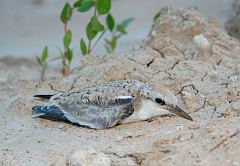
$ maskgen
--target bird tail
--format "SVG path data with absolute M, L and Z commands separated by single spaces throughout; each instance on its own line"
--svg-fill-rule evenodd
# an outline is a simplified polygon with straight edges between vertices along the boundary
M 54 105 L 49 105 L 47 106 L 36 106 L 32 107 L 32 117 L 35 118 L 41 117 L 42 118 L 53 120 L 60 120 L 64 121 L 67 120 L 64 115 L 64 113 L 61 109 Z
M 53 96 L 55 95 L 34 95 L 34 97 L 35 97 L 42 101 L 49 101 L 49 99 Z

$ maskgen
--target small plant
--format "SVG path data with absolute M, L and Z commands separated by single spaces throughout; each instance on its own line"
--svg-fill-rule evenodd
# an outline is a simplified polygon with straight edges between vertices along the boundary
M 159 11 L 155 14 L 153 18 L 153 22 L 157 22 L 155 21 L 158 20 L 160 18 L 161 14 L 161 10 Z
M 92 7 L 93 9 L 93 15 L 90 19 L 85 29 L 86 29 L 86 35 L 88 40 L 87 45 L 82 37 L 80 43 L 80 45 L 81 51 L 83 55 L 90 54 L 96 45 L 103 36 L 106 31 L 109 30 L 112 34 L 112 35 L 111 39 L 105 39 L 106 45 L 105 43 L 105 47 L 108 53 L 110 53 L 114 52 L 115 48 L 116 48 L 118 39 L 123 35 L 126 34 L 126 28 L 130 22 L 131 22 L 135 19 L 131 18 L 130 18 L 124 21 L 120 24 L 118 24 L 115 28 L 115 22 L 113 16 L 109 13 L 111 8 L 111 0 L 80 0 L 76 2 L 74 6 L 77 7 L 78 12 L 84 12 L 89 11 Z M 106 18 L 107 30 L 105 27 L 99 20 L 99 17 L 101 17 L 106 14 L 107 14 Z M 94 45 L 92 47 L 92 42 L 99 33 L 101 33 L 99 37 L 96 41 Z
M 111 0 L 76 0 L 72 5 L 67 2 L 65 3 L 60 14 L 60 19 L 63 24 L 64 29 L 63 46 L 63 50 L 59 49 L 60 53 L 60 58 L 62 62 L 62 71 L 63 77 L 70 73 L 70 65 L 72 61 L 73 57 L 73 51 L 70 46 L 72 41 L 72 33 L 69 27 L 69 22 L 72 18 L 73 12 L 77 11 L 81 13 L 83 12 L 87 12 L 93 9 L 93 13 L 88 22 L 85 28 L 86 38 L 87 36 L 87 42 L 85 42 L 83 36 L 80 40 L 80 50 L 83 55 L 88 55 L 92 52 L 96 45 L 102 38 L 106 31 L 109 31 L 112 35 L 111 39 L 105 39 L 105 47 L 108 53 L 113 53 L 116 47 L 118 39 L 123 35 L 127 34 L 126 29 L 130 22 L 134 20 L 133 18 L 126 19 L 121 23 L 115 26 L 115 22 L 113 16 L 109 13 L 111 8 Z M 40 58 L 38 56 L 37 61 L 38 66 L 40 66 L 41 70 L 41 79 L 43 80 L 44 75 L 46 68 L 46 59 Z M 107 28 L 99 21 L 99 17 L 103 17 L 105 14 L 106 20 Z M 93 40 L 99 35 L 98 39 L 93 44 Z M 45 51 L 47 52 L 47 47 Z M 54 59 L 59 59 L 58 57 Z
M 44 47 L 41 57 L 37 57 L 36 60 L 37 65 L 39 70 L 41 74 L 41 81 L 44 81 L 45 74 L 47 66 L 48 53 L 48 49 L 45 45 L 45 49 Z
M 127 34 L 126 29 L 129 24 L 134 20 L 133 18 L 129 18 L 123 21 L 121 22 L 123 23 L 117 24 L 115 27 L 115 21 L 111 14 L 108 14 L 106 18 L 106 22 L 108 29 L 111 33 L 111 38 L 109 39 L 105 39 L 105 47 L 107 52 L 109 53 L 113 53 L 116 48 L 118 39 L 124 35 L 126 35 Z
M 68 29 L 68 23 L 70 20 L 72 16 L 72 10 L 73 10 L 70 4 L 66 2 L 63 8 L 61 13 L 60 18 L 64 26 L 64 36 L 63 40 L 64 50 L 62 54 L 61 52 L 62 66 L 62 70 L 63 76 L 69 74 L 70 70 L 70 66 L 73 56 L 73 52 L 71 48 L 70 47 L 71 42 L 72 38 L 72 35 L 71 30 Z
M 87 45 L 85 42 L 83 38 L 81 38 L 80 43 L 80 45 L 81 51 L 83 55 L 90 54 L 96 44 L 94 44 L 93 48 L 92 46 L 92 42 L 95 37 L 100 33 L 102 33 L 100 36 L 99 40 L 96 41 L 96 43 L 97 43 L 105 32 L 105 28 L 103 24 L 99 21 L 99 17 L 108 13 L 110 13 L 109 12 L 111 8 L 111 0 L 80 0 L 76 2 L 74 6 L 78 8 L 76 9 L 80 12 L 84 12 L 89 11 L 92 7 L 93 9 L 93 14 L 90 19 L 85 29 L 87 38 L 88 40 Z

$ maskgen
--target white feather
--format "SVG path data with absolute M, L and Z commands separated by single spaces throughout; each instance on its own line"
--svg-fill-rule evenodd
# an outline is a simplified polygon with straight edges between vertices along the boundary
M 134 111 L 134 113 L 129 117 L 123 120 L 121 123 L 130 123 L 142 120 L 145 120 L 153 118 L 159 116 L 167 115 L 171 113 L 170 112 L 166 110 L 161 108 L 158 104 L 153 102 L 154 101 L 148 100 L 143 100 L 139 109 Z
M 32 118 L 36 118 L 41 116 L 46 114 L 44 113 L 34 113 L 33 115 L 32 113 Z
M 131 96 L 118 96 L 117 99 L 130 99 L 134 97 Z

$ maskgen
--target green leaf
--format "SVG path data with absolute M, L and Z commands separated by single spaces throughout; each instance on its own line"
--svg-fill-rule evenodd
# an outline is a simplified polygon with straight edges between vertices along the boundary
M 72 11 L 71 7 L 69 3 L 65 3 L 64 7 L 63 8 L 61 13 L 60 18 L 63 23 L 65 23 L 70 20 L 72 15 Z
M 115 36 L 116 40 L 117 40 L 124 34 L 119 34 Z
M 117 40 L 114 36 L 111 41 L 111 46 L 113 51 L 116 47 Z
M 108 14 L 106 18 L 107 26 L 110 31 L 113 31 L 115 24 L 114 18 L 113 18 L 111 14 Z
M 83 0 L 81 4 L 80 3 L 80 7 L 79 5 L 77 10 L 80 12 L 85 12 L 89 10 L 93 7 L 94 3 L 94 0 Z
M 63 41 L 65 49 L 66 48 L 68 48 L 71 42 L 72 35 L 70 30 L 69 30 L 65 33 Z
M 161 11 L 158 11 L 153 18 L 154 23 L 161 15 Z
M 96 16 L 93 16 L 91 19 L 91 24 L 92 30 L 96 32 L 100 32 L 104 30 L 104 26 L 100 23 Z
M 36 57 L 36 63 L 41 66 L 42 66 L 42 63 L 40 58 L 38 57 Z
M 109 45 L 105 45 L 105 50 L 106 48 L 107 53 L 112 53 L 113 52 Z
M 134 18 L 129 18 L 125 20 L 121 23 L 121 24 L 124 29 L 126 29 L 129 24 L 133 21 L 134 21 Z
M 97 0 L 97 4 L 96 5 L 98 13 L 101 15 L 105 14 L 109 12 L 111 8 L 111 0 Z
M 126 30 L 125 30 L 130 23 L 135 19 L 133 18 L 129 18 L 123 21 L 122 22 L 122 23 L 117 25 L 117 31 L 123 34 L 127 34 Z
M 72 60 L 73 56 L 73 52 L 69 47 L 66 52 L 66 57 L 69 63 L 70 64 Z
M 46 62 L 46 61 L 48 57 L 48 49 L 46 45 L 42 53 L 42 62 Z
M 105 39 L 106 44 L 111 45 L 111 42 L 107 39 Z
M 86 29 L 86 33 L 89 41 L 90 40 L 91 40 L 96 36 L 97 32 L 95 30 L 94 32 L 91 24 L 91 23 L 90 21 L 87 25 Z
M 106 42 L 105 47 L 108 53 L 110 53 L 114 52 L 114 51 L 116 47 L 117 42 L 117 38 L 115 37 L 113 37 L 110 42 L 108 39 L 105 39 L 105 44 Z
M 74 9 L 75 8 L 79 7 L 82 3 L 83 0 L 77 0 L 73 5 Z
M 87 54 L 87 47 L 83 39 L 81 38 L 80 42 L 80 46 L 82 54 L 85 55 Z
M 124 28 L 121 24 L 118 24 L 117 27 L 117 31 L 123 34 L 127 34 L 127 33 Z

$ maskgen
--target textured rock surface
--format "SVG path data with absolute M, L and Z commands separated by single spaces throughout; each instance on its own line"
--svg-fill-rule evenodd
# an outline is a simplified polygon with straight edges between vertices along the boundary
M 228 33 L 232 36 L 237 37 L 235 38 L 240 39 L 240 0 L 234 0 L 233 4 L 232 5 L 232 11 L 228 19 L 225 24 L 225 26 L 227 30 Z
M 111 160 L 106 154 L 102 153 L 98 153 L 94 150 L 76 150 L 78 151 L 73 152 L 68 158 L 66 162 L 68 166 L 111 166 Z
M 83 60 L 80 68 L 75 70 L 70 76 L 40 83 L 25 81 L 1 83 L 1 91 L 0 104 L 5 107 L 1 110 L 1 129 L 0 146 L 1 150 L 0 157 L 3 165 L 58 165 L 56 161 L 63 161 L 73 151 L 77 149 L 93 148 L 109 157 L 113 165 L 240 165 L 239 155 L 240 151 L 240 64 L 240 43 L 228 35 L 213 18 L 203 18 L 195 9 L 181 9 L 176 11 L 169 9 L 162 14 L 160 19 L 153 26 L 149 35 L 143 43 L 126 53 L 119 55 L 107 55 L 103 58 L 89 57 Z M 181 105 L 194 119 L 194 123 L 175 116 L 157 118 L 152 121 L 148 121 L 122 125 L 106 130 L 92 130 L 58 122 L 54 122 L 42 119 L 31 119 L 31 106 L 40 103 L 32 100 L 32 95 L 38 93 L 56 93 L 62 91 L 71 91 L 91 84 L 120 79 L 131 79 L 147 82 L 161 82 L 170 88 L 178 97 Z

